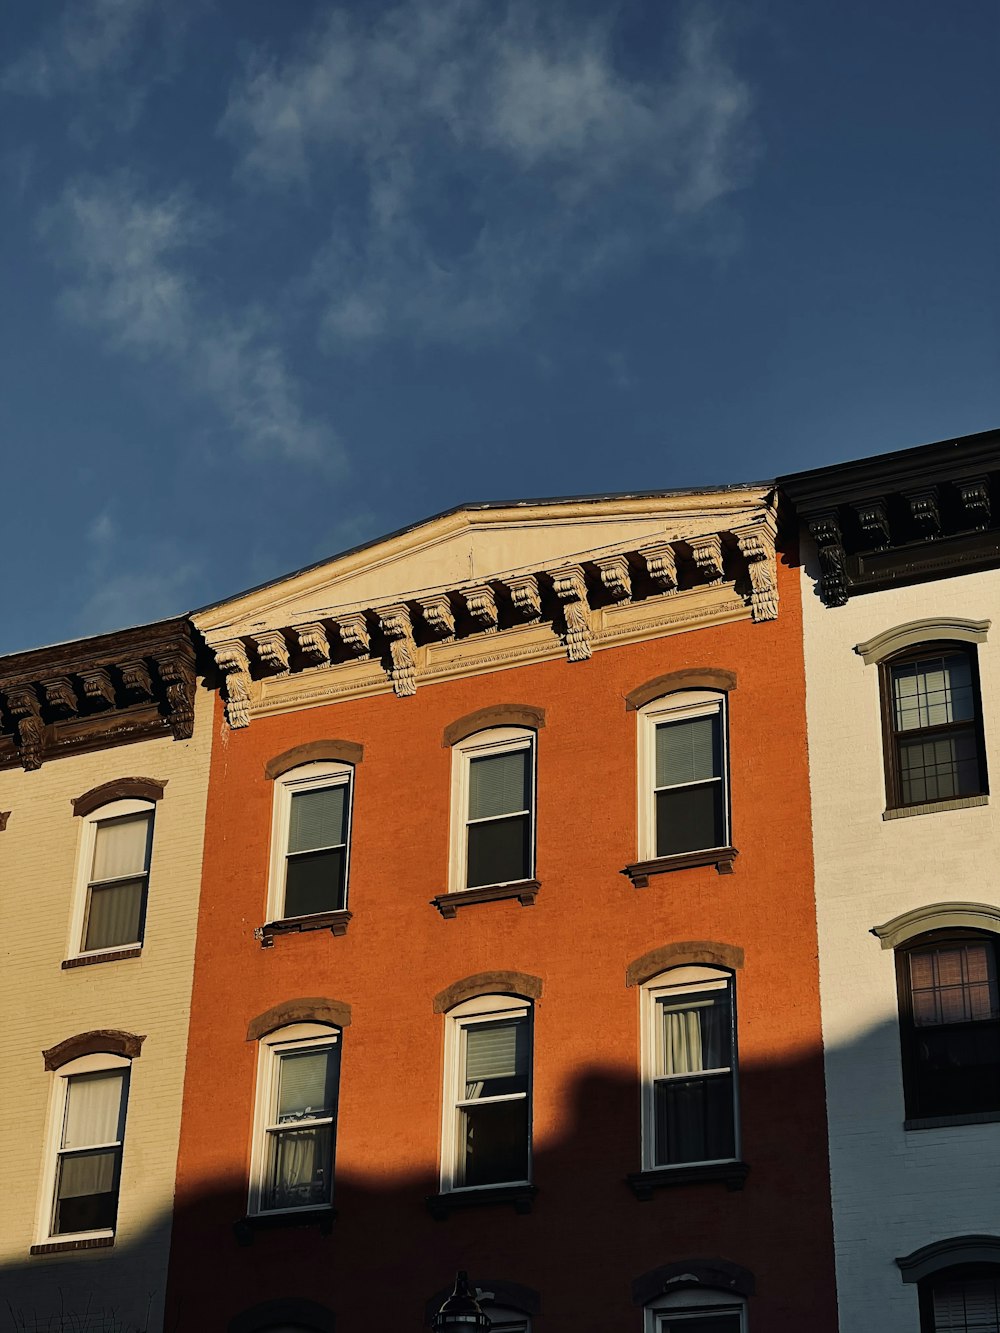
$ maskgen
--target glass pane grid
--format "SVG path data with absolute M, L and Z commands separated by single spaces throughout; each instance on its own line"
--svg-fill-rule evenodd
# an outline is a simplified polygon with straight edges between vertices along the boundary
M 914 1023 L 920 1027 L 995 1020 L 1000 1015 L 1000 1003 L 991 949 L 985 945 L 968 945 L 910 954 L 909 962 Z
M 904 804 L 914 804 L 926 801 L 951 798 L 977 793 L 980 787 L 978 749 L 974 733 L 969 729 L 948 734 L 910 740 L 899 738 L 899 757 L 901 793 Z
M 969 659 L 963 654 L 954 654 L 901 665 L 892 669 L 895 724 L 897 731 L 920 729 L 953 722 L 971 720 L 974 716 L 974 698 Z

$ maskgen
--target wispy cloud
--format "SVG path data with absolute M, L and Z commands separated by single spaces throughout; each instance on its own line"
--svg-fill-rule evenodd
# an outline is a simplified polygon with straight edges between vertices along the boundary
M 59 203 L 45 214 L 43 229 L 69 277 L 61 298 L 64 313 L 80 325 L 98 330 L 115 349 L 145 361 L 154 358 L 174 371 L 181 389 L 211 402 L 248 455 L 328 465 L 342 462 L 342 449 L 328 428 L 308 416 L 301 402 L 299 387 L 261 312 L 247 309 L 238 316 L 216 309 L 196 280 L 190 256 L 213 239 L 214 223 L 183 194 L 145 195 L 130 176 L 79 179 L 66 187 Z
M 359 344 L 399 333 L 456 339 L 504 328 L 523 318 L 553 282 L 570 287 L 651 253 L 748 180 L 753 158 L 750 92 L 726 56 L 721 33 L 705 8 L 692 10 L 655 74 L 629 74 L 617 63 L 611 22 L 586 22 L 572 5 L 506 0 L 485 6 L 472 0 L 407 0 L 374 18 L 366 11 L 339 9 L 284 63 L 257 59 L 233 89 L 220 131 L 237 146 L 242 179 L 263 188 L 323 190 L 334 199 L 334 230 L 310 277 L 326 295 L 325 330 L 332 340 Z

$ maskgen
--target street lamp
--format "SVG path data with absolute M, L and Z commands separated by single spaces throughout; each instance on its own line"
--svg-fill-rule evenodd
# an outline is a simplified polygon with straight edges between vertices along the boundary
M 480 1306 L 469 1286 L 467 1271 L 458 1271 L 453 1292 L 442 1304 L 432 1320 L 433 1333 L 471 1333 L 471 1330 L 480 1330 L 484 1333 L 488 1333 L 492 1326 L 492 1322 Z

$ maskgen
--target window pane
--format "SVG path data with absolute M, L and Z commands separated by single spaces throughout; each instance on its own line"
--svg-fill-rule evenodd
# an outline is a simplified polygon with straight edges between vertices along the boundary
M 680 1078 L 658 1081 L 655 1086 L 655 1141 L 657 1166 L 732 1158 L 735 1153 L 732 1076 L 728 1074 L 687 1079 Z
M 109 884 L 104 887 L 91 887 L 89 891 L 83 948 L 86 951 L 112 948 L 141 943 L 141 923 L 145 878 Z
M 117 1206 L 117 1174 L 118 1148 L 103 1151 L 63 1156 L 58 1161 L 53 1231 L 57 1235 L 94 1230 L 114 1229 Z
M 91 881 L 97 881 L 133 875 L 144 875 L 148 867 L 148 851 L 152 822 L 152 813 L 145 813 L 100 822 L 97 827 Z
M 701 786 L 674 788 L 656 793 L 656 855 L 661 856 L 724 846 L 723 791 L 722 783 L 717 781 Z
M 911 953 L 908 957 L 914 1020 L 918 1027 L 989 1020 L 1000 1017 L 1000 1000 L 998 996 L 993 949 L 986 943 L 951 946 Z
M 114 1070 L 74 1076 L 69 1078 L 61 1144 L 62 1149 L 76 1149 L 117 1142 L 120 1136 L 119 1130 L 125 1070 Z
M 1000 1333 L 1000 1284 L 995 1278 L 935 1282 L 932 1292 L 934 1323 L 934 1333 Z
M 464 1149 L 464 1174 L 460 1183 L 469 1186 L 527 1180 L 528 1171 L 528 1098 L 521 1098 L 513 1101 L 489 1103 L 462 1109 L 459 1140 Z
M 266 1181 L 263 1202 L 266 1209 L 307 1207 L 329 1203 L 332 1196 L 332 1125 L 272 1132 L 267 1135 Z
M 346 848 L 316 852 L 289 857 L 286 862 L 286 883 L 284 916 L 291 917 L 319 912 L 341 910 L 344 905 L 344 873 L 346 865 Z
M 722 990 L 714 993 L 672 997 L 660 1000 L 661 1066 L 659 1073 L 666 1075 L 693 1073 L 708 1069 L 728 1068 L 730 1064 L 730 1005 L 728 991 Z
M 332 1114 L 335 1092 L 334 1082 L 335 1070 L 334 1051 L 329 1048 L 289 1053 L 279 1057 L 277 1123 L 298 1120 L 308 1116 L 319 1117 Z
M 702 1316 L 699 1312 L 693 1311 L 687 1313 L 665 1314 L 659 1326 L 659 1333 L 741 1333 L 741 1318 L 738 1311 L 723 1313 L 714 1313 Z
M 964 654 L 955 654 L 901 665 L 892 669 L 895 724 L 898 732 L 970 719 L 974 718 L 974 700 L 970 659 Z
M 529 1062 L 529 1037 L 527 1021 L 522 1018 L 494 1023 L 477 1024 L 464 1029 L 466 1047 L 465 1084 L 464 1098 L 480 1098 L 526 1091 Z
M 657 788 L 684 783 L 696 782 L 718 776 L 721 771 L 720 716 L 718 712 L 710 716 L 692 718 L 661 724 L 656 727 L 656 773 L 655 784 Z
M 504 883 L 529 878 L 531 873 L 529 840 L 530 836 L 530 816 L 524 815 L 468 826 L 468 846 L 467 887 Z
M 482 819 L 530 809 L 530 751 L 526 749 L 514 752 L 472 759 L 470 763 L 469 788 L 469 819 Z
M 901 795 L 905 805 L 979 793 L 980 781 L 977 743 L 973 733 L 967 730 L 927 739 L 901 740 L 899 744 Z
M 347 783 L 336 786 L 293 794 L 291 801 L 288 847 L 289 854 L 343 845 L 346 841 Z

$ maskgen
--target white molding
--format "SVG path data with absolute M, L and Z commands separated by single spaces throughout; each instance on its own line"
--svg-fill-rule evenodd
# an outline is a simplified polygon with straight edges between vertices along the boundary
M 467 883 L 467 855 L 468 851 L 467 822 L 470 761 L 474 758 L 523 750 L 528 750 L 531 757 L 531 805 L 529 838 L 530 860 L 528 879 L 534 878 L 536 861 L 537 773 L 538 765 L 536 735 L 533 730 L 520 727 L 496 727 L 477 732 L 452 745 L 451 815 L 450 819 L 448 892 L 466 891 L 470 887 Z
M 354 768 L 351 764 L 318 761 L 298 766 L 274 779 L 272 810 L 271 845 L 265 920 L 272 921 L 284 920 L 285 875 L 286 857 L 292 796 L 297 792 L 347 785 L 347 824 L 344 875 L 344 908 L 348 902 L 354 798 Z
M 143 947 L 145 938 L 151 885 L 153 876 L 153 858 L 156 836 L 156 802 L 137 799 L 125 799 L 102 805 L 80 820 L 76 862 L 74 872 L 68 942 L 64 958 L 98 957 L 103 953 L 111 953 L 123 948 Z M 151 815 L 146 876 L 146 892 L 139 941 L 97 950 L 83 950 L 83 931 L 86 914 L 88 891 L 93 863 L 98 825 L 106 821 L 146 812 Z
M 985 642 L 991 625 L 991 620 L 973 620 L 955 616 L 933 616 L 906 622 L 891 628 L 855 645 L 854 650 L 864 661 L 866 665 L 877 663 L 900 650 L 926 642 L 946 640 L 973 643 Z
M 1000 934 L 1000 906 L 969 902 L 946 902 L 926 905 L 909 910 L 870 930 L 879 939 L 884 950 L 892 950 L 909 940 L 932 930 L 948 928 L 970 928 Z
M 637 861 L 656 859 L 655 770 L 655 731 L 659 723 L 716 714 L 720 716 L 721 756 L 724 825 L 722 846 L 731 845 L 728 716 L 727 695 L 722 691 L 686 690 L 682 688 L 663 695 L 636 710 L 637 724 Z

